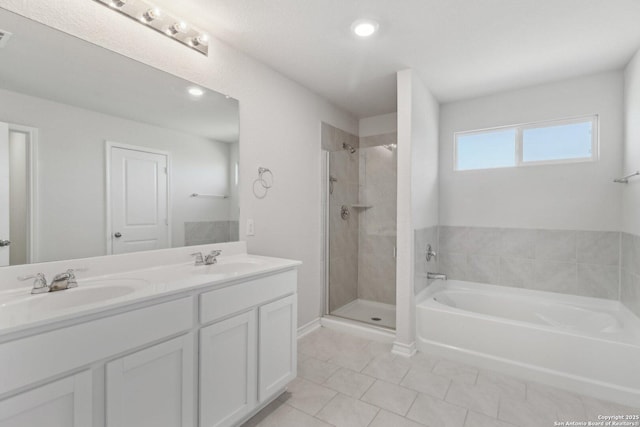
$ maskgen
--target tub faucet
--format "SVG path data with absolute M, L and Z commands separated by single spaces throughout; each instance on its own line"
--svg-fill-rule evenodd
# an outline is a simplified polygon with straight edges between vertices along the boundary
M 443 280 L 447 280 L 447 275 L 442 273 L 427 272 L 427 279 L 431 279 L 436 280 L 438 279 Z
M 426 250 L 426 261 L 428 262 L 432 260 L 432 259 L 436 259 L 437 255 L 437 253 L 433 250 L 431 245 L 429 244 L 428 243 Z

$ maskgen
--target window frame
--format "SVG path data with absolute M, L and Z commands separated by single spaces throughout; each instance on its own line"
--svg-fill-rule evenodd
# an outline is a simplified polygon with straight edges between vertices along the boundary
M 486 170 L 495 170 L 522 167 L 592 162 L 599 160 L 599 114 L 586 115 L 567 118 L 525 123 L 521 124 L 510 125 L 463 131 L 454 132 L 453 145 L 453 172 L 464 172 Z M 523 139 L 524 131 L 534 129 L 574 124 L 590 122 L 592 126 L 591 143 L 591 157 L 571 158 L 549 160 L 531 161 L 523 161 L 523 149 L 524 143 Z M 483 168 L 467 169 L 458 169 L 458 140 L 459 136 L 464 136 L 508 130 L 515 130 L 515 137 L 514 164 L 510 166 L 487 167 Z

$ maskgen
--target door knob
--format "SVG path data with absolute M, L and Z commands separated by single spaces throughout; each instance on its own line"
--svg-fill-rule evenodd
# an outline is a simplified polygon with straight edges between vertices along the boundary
M 115 238 L 119 238 L 123 236 L 122 235 L 120 232 L 116 232 L 114 235 Z
M 8 240 L 0 240 L 0 247 L 5 247 L 10 245 L 12 243 Z

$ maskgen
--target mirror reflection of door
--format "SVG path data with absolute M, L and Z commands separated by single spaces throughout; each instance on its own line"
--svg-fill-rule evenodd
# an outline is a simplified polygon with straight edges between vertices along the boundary
M 31 257 L 29 235 L 31 213 L 30 206 L 30 165 L 29 154 L 32 144 L 31 140 L 34 130 L 11 124 L 0 122 L 0 266 L 24 264 L 30 262 Z
M 166 248 L 170 247 L 169 197 L 169 153 L 144 148 L 112 143 L 107 143 L 108 156 L 109 190 L 109 201 L 108 212 L 110 223 L 108 240 L 111 253 L 115 254 Z

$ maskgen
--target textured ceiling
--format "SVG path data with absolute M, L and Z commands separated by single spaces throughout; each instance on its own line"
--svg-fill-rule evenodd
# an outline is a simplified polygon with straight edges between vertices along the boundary
M 360 117 L 392 112 L 396 109 L 395 72 L 402 69 L 413 68 L 441 102 L 472 97 L 494 92 L 622 67 L 640 46 L 640 1 L 636 0 L 268 0 L 153 0 L 160 6 L 209 32 L 214 36 L 258 59 Z M 358 39 L 348 30 L 352 21 L 363 17 L 374 18 L 380 22 L 380 32 L 370 39 Z

